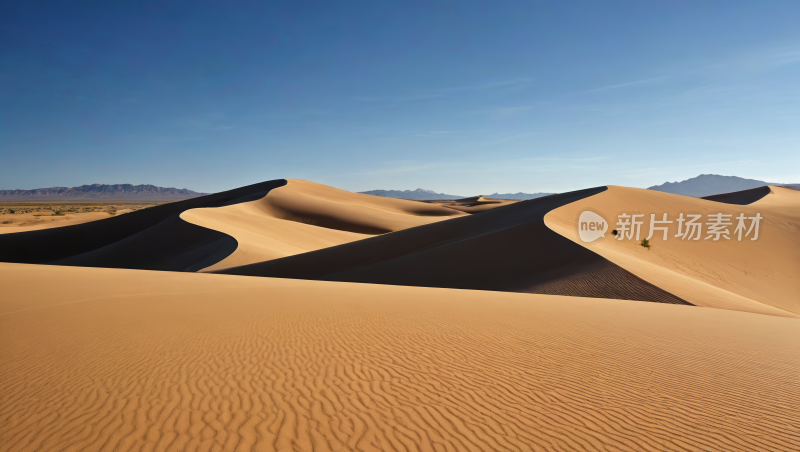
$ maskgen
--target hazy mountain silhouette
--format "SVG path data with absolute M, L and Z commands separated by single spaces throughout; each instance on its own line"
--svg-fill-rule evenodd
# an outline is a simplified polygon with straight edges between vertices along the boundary
M 486 197 L 491 198 L 502 199 L 525 200 L 532 199 L 555 194 L 556 193 L 547 193 L 541 192 L 532 194 L 519 192 L 517 193 L 503 193 L 505 194 L 495 193 L 490 195 L 486 195 Z
M 415 190 L 373 190 L 358 193 L 367 194 L 377 196 L 417 200 L 437 200 L 460 199 L 466 198 L 466 196 L 455 195 L 451 195 L 418 188 Z M 554 193 L 537 193 L 531 194 L 519 192 L 517 193 L 504 193 L 506 194 L 495 193 L 491 195 L 483 195 L 490 198 L 504 199 L 523 200 L 536 198 L 553 194 Z
M 695 197 L 702 197 L 745 190 L 770 185 L 785 185 L 787 184 L 774 183 L 732 176 L 726 176 L 707 174 L 703 174 L 680 182 L 669 182 L 647 188 L 650 190 Z
M 157 201 L 177 200 L 197 197 L 205 194 L 186 189 L 167 188 L 150 185 L 115 184 L 92 184 L 75 187 L 55 187 L 26 190 L 0 190 L 0 201 L 74 200 L 101 200 L 105 201 L 116 200 Z
M 452 195 L 437 193 L 431 190 L 427 190 L 419 188 L 415 190 L 375 190 L 360 192 L 359 193 L 376 196 L 396 198 L 416 200 L 433 200 L 456 199 L 464 198 L 464 196 Z

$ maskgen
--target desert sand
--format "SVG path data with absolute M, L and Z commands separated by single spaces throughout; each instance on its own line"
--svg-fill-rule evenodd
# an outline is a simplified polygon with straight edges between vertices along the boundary
M 444 205 L 355 194 L 313 183 L 291 179 L 271 181 L 76 225 L 0 235 L 0 451 L 200 450 L 205 451 L 392 451 L 530 450 L 665 451 L 800 450 L 800 285 L 800 192 L 776 187 L 699 199 L 646 190 L 606 186 L 517 202 L 475 198 Z M 686 241 L 653 238 L 650 249 L 608 236 L 586 244 L 577 237 L 577 217 L 589 209 L 614 225 L 618 213 L 740 213 L 763 216 L 758 241 Z
M 621 451 L 708 450 L 800 450 L 800 377 L 800 330 L 796 319 L 725 310 L 632 301 L 167 272 L 9 264 L 0 264 L 0 282 L 6 295 L 0 303 L 0 451 L 207 450 L 404 450 L 617 450 Z

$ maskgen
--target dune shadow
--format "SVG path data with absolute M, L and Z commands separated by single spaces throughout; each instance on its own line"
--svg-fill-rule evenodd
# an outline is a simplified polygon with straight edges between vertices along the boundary
M 301 279 L 514 292 L 534 293 L 637 300 L 689 305 L 691 304 L 645 281 L 588 249 L 556 233 L 545 225 L 544 216 L 552 210 L 577 200 L 606 191 L 606 186 L 518 202 L 470 216 L 456 218 L 298 255 L 217 271 L 216 273 Z
M 94 222 L 43 230 L 0 235 L 0 261 L 19 263 L 178 271 L 196 271 L 224 258 L 236 250 L 237 241 L 226 234 L 189 223 L 179 217 L 182 212 L 193 208 L 217 207 L 250 201 L 265 196 L 270 190 L 286 185 L 286 181 L 281 179 L 256 184 L 227 191 L 157 206 Z
M 771 190 L 769 186 L 764 186 L 751 189 L 728 193 L 708 196 L 700 198 L 707 200 L 723 203 L 737 205 L 748 205 L 757 201 L 770 194 Z

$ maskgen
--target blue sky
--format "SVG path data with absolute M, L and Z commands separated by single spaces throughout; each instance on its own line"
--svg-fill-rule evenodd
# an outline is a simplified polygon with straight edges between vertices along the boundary
M 0 189 L 24 189 L 92 183 L 146 183 L 212 192 L 277 178 L 302 178 L 350 190 L 426 188 L 459 195 L 498 192 L 558 192 L 608 184 L 644 187 L 712 172 L 777 182 L 800 182 L 800 1 L 506 2 L 355 2 L 172 1 L 66 2 L 28 0 L 0 5 Z

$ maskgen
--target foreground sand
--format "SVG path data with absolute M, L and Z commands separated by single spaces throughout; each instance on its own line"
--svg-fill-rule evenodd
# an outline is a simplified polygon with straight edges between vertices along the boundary
M 617 300 L 184 273 L 91 268 L 57 267 L 2 263 L 0 269 L 0 445 L 2 451 L 49 450 L 84 451 L 109 450 L 443 450 L 685 450 L 800 450 L 800 320 L 725 310 Z

